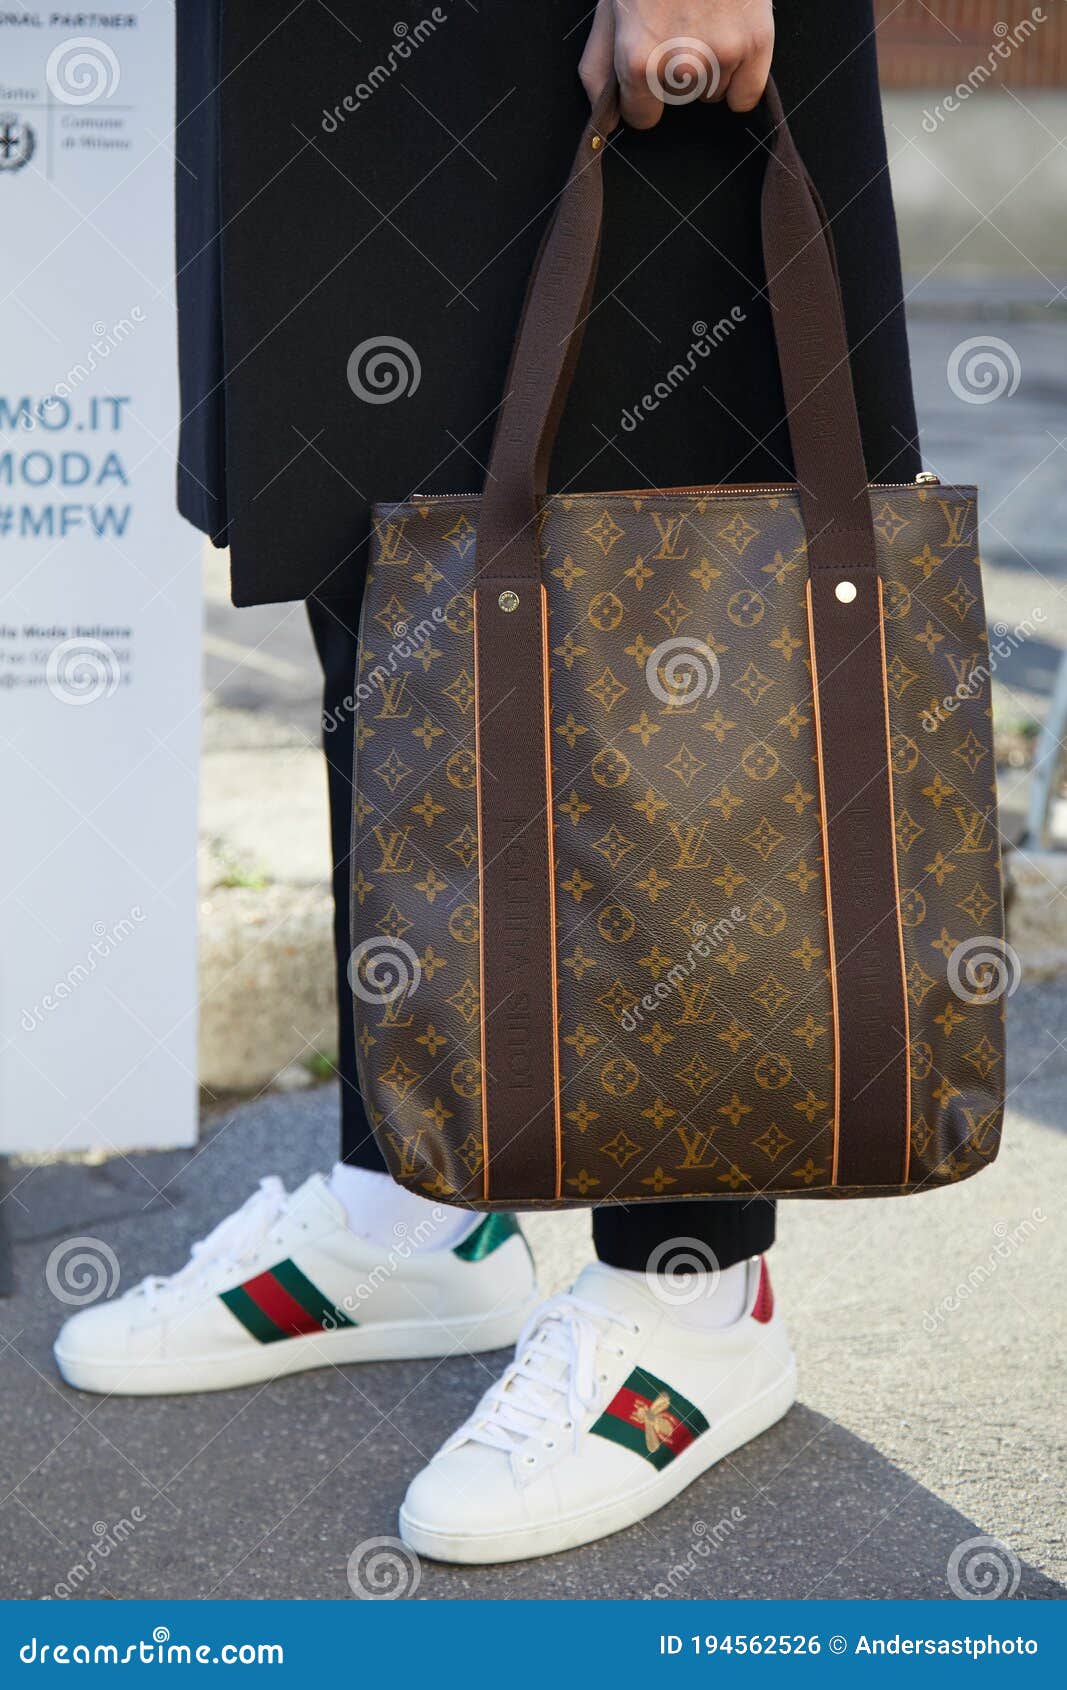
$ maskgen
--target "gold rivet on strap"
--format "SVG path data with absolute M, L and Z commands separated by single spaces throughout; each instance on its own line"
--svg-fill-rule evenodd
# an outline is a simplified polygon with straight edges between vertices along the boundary
M 603 144 L 603 138 L 599 135 L 594 135 L 591 140 L 591 147 L 593 151 L 599 150 Z
M 519 597 L 513 590 L 505 590 L 499 595 L 498 604 L 501 610 L 507 613 L 515 611 L 519 605 Z
M 848 580 L 841 580 L 835 588 L 835 597 L 844 604 L 852 603 L 857 598 L 857 589 L 854 583 Z

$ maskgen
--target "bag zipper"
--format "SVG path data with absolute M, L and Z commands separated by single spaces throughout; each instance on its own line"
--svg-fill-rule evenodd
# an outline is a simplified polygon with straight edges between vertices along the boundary
M 615 497 L 642 498 L 675 495 L 698 496 L 736 496 L 750 494 L 763 494 L 767 495 L 795 493 L 798 484 L 779 484 L 761 483 L 746 485 L 720 484 L 705 486 L 684 486 L 659 489 L 614 489 L 592 495 L 579 493 L 571 496 L 576 497 Z M 419 492 L 397 503 L 439 502 L 446 500 L 468 501 L 480 497 L 478 493 L 447 493 Z M 909 488 L 918 485 L 941 486 L 940 477 L 931 472 L 923 471 L 916 475 L 913 482 L 885 483 L 871 483 L 871 487 L 878 490 L 891 490 Z M 549 498 L 566 498 L 567 494 L 551 494 Z

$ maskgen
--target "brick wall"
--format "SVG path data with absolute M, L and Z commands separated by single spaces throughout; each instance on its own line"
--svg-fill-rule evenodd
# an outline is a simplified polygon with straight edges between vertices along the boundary
M 884 88 L 938 88 L 946 90 L 967 79 L 977 66 L 994 68 L 988 87 L 999 81 L 1018 87 L 1067 88 L 1067 4 L 1060 0 L 943 0 L 875 0 L 880 68 Z M 1033 33 L 1021 34 L 1018 26 L 1033 19 Z M 1045 22 L 1036 21 L 1035 10 L 1044 14 Z

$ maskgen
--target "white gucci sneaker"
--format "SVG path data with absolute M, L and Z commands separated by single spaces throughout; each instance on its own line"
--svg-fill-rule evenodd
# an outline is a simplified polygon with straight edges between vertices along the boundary
M 732 1326 L 707 1332 L 684 1326 L 646 1284 L 598 1264 L 585 1268 L 572 1293 L 552 1298 L 535 1313 L 518 1343 L 515 1359 L 468 1420 L 410 1485 L 400 1515 L 401 1537 L 419 1555 L 451 1562 L 496 1563 L 562 1551 L 612 1533 L 652 1514 L 718 1461 L 784 1416 L 795 1399 L 795 1364 L 783 1323 L 776 1312 L 766 1267 L 757 1257 L 750 1264 L 745 1314 Z
M 490 1213 L 455 1250 L 419 1250 L 406 1233 L 387 1251 L 349 1230 L 344 1209 L 318 1174 L 290 1195 L 276 1177 L 265 1178 L 251 1198 L 193 1249 L 189 1264 L 170 1278 L 150 1278 L 120 1297 L 80 1311 L 65 1323 L 53 1348 L 59 1369 L 69 1384 L 88 1391 L 129 1395 L 206 1391 L 254 1383 L 299 1370 L 361 1361 L 441 1356 L 455 1351 L 484 1352 L 512 1344 L 536 1304 L 536 1284 L 529 1250 L 513 1216 Z

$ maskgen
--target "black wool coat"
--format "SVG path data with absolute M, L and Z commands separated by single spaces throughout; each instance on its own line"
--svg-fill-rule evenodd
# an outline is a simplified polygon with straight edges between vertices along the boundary
M 293 5 L 291 0 L 178 0 L 178 273 L 182 407 L 178 503 L 191 520 L 231 548 L 235 603 L 357 595 L 366 561 L 369 503 L 422 491 L 472 491 L 480 488 L 526 278 L 589 108 L 576 73 L 590 18 L 589 0 L 415 0 L 408 8 L 369 0 Z M 653 132 L 622 134 L 607 157 L 605 239 L 598 287 L 549 485 L 586 489 L 791 479 L 792 465 L 766 298 L 758 216 L 764 154 L 759 113 L 749 121 L 716 104 L 673 106 Z M 870 0 L 778 0 L 774 73 L 799 147 L 833 222 L 870 479 L 910 480 L 919 466 Z M 715 348 L 687 383 L 664 385 L 697 338 L 718 326 Z

